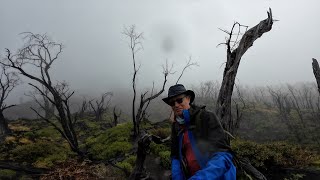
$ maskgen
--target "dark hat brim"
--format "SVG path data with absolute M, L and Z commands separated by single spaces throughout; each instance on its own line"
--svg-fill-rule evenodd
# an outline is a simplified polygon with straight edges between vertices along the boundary
M 162 99 L 165 103 L 169 105 L 169 103 L 170 99 L 171 99 L 180 95 L 185 94 L 190 96 L 190 104 L 194 101 L 195 97 L 195 93 L 191 90 L 187 90 L 187 91 L 177 94 L 173 96 L 167 97 Z

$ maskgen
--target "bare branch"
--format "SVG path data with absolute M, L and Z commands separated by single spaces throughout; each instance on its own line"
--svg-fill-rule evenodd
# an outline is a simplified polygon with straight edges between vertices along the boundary
M 193 66 L 199 66 L 197 62 L 190 62 L 192 61 L 192 57 L 190 55 L 189 58 L 180 75 L 176 82 L 177 85 L 179 81 L 183 75 L 184 71 L 188 68 L 191 68 Z

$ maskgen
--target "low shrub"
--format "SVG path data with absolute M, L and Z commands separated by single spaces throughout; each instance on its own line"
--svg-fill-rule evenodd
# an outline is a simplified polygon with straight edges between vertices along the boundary
M 50 126 L 49 127 L 43 128 L 40 129 L 34 132 L 34 137 L 37 138 L 49 138 L 53 140 L 59 140 L 63 137 L 62 136 L 54 127 Z
M 39 141 L 37 142 L 24 145 L 18 145 L 17 147 L 10 151 L 11 156 L 12 155 L 11 159 L 15 161 L 22 162 L 24 162 L 32 164 L 36 167 L 40 167 L 45 168 L 52 167 L 55 163 L 59 162 L 63 162 L 67 159 L 69 155 L 72 155 L 71 151 L 60 143 L 51 142 L 43 141 Z
M 157 144 L 153 142 L 151 143 L 150 144 L 150 152 L 158 156 L 160 152 L 165 151 L 170 151 L 170 147 L 167 146 L 163 144 Z
M 133 167 L 135 164 L 136 160 L 136 156 L 131 155 L 128 157 L 123 161 L 121 162 L 126 162 L 132 165 Z
M 123 155 L 130 151 L 132 147 L 132 145 L 129 141 L 132 128 L 132 124 L 130 123 L 126 123 L 122 124 L 119 124 L 118 126 L 111 128 L 107 130 L 102 134 L 101 134 L 96 137 L 90 137 L 86 139 L 85 143 L 89 153 L 93 158 L 98 159 L 109 159 L 119 155 Z
M 126 172 L 132 172 L 134 165 L 133 167 L 130 163 L 126 162 L 119 162 L 117 163 L 116 164 L 116 165 L 124 169 L 125 169 Z
M 298 145 L 291 144 L 286 142 L 273 142 L 261 144 L 258 144 L 254 142 L 237 139 L 232 141 L 231 145 L 233 150 L 239 157 L 243 157 L 248 158 L 253 165 L 260 168 L 267 169 L 271 167 L 278 167 L 276 166 L 284 167 L 299 168 L 308 166 L 312 164 L 316 159 L 317 155 L 311 151 Z

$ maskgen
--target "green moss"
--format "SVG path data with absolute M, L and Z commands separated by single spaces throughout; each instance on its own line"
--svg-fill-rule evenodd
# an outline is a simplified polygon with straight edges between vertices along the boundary
M 157 144 L 153 142 L 150 144 L 150 151 L 154 154 L 158 156 L 160 152 L 165 151 L 169 151 L 170 149 L 171 148 L 163 144 Z
M 51 154 L 45 157 L 39 157 L 35 163 L 33 163 L 34 166 L 40 168 L 49 168 L 54 166 L 54 164 L 59 163 L 65 162 L 68 158 L 69 153 L 68 153 L 61 151 L 55 154 Z
M 30 139 L 38 138 L 37 137 L 35 133 L 30 131 L 31 132 L 28 132 L 24 133 L 24 136 Z
M 121 162 L 126 162 L 132 165 L 133 167 L 135 164 L 136 160 L 136 156 L 130 155 L 132 156 L 127 157 L 124 161 Z
M 99 123 L 96 122 L 92 120 L 88 120 L 84 121 L 86 124 L 88 128 L 93 129 L 99 129 L 100 128 Z
M 119 162 L 117 163 L 116 164 L 116 165 L 122 168 L 123 168 L 128 172 L 132 172 L 133 168 L 133 167 L 130 163 L 126 162 Z
M 98 144 L 94 146 L 89 151 L 91 155 L 95 158 L 100 159 L 110 159 L 116 156 L 123 155 L 124 155 L 130 151 L 132 147 L 132 145 L 128 142 L 115 142 L 108 145 L 109 146 Z
M 60 143 L 51 142 L 45 141 L 38 141 L 38 142 L 30 144 L 22 145 L 18 146 L 14 149 L 10 151 L 11 155 L 12 155 L 11 159 L 15 161 L 28 163 L 33 164 L 37 167 L 52 167 L 55 163 L 59 162 L 63 162 L 66 160 L 68 156 L 72 154 L 71 151 Z
M 86 145 L 90 155 L 95 158 L 100 159 L 109 159 L 116 156 L 123 154 L 125 154 L 131 150 L 132 146 L 130 142 L 129 142 L 132 129 L 132 124 L 130 123 L 123 123 L 125 124 L 120 124 L 117 126 L 113 128 L 108 129 L 107 131 L 102 134 L 101 134 L 96 137 L 90 137 L 85 140 Z
M 15 179 L 17 174 L 16 175 L 16 171 L 5 169 L 1 170 L 0 171 L 0 179 Z
M 35 133 L 34 137 L 38 138 L 42 137 L 40 138 L 46 137 L 44 138 L 49 138 L 55 140 L 59 140 L 63 137 L 61 135 L 54 127 L 50 126 L 49 127 L 43 128 L 35 132 Z
M 163 151 L 159 153 L 159 155 L 161 162 L 162 166 L 167 169 L 170 169 L 171 165 L 170 154 L 172 153 L 169 151 Z
M 119 165 L 117 166 L 124 168 L 127 172 L 131 172 L 133 169 L 135 165 L 136 157 L 137 156 L 132 156 L 132 155 L 128 157 L 124 160 L 115 164 Z

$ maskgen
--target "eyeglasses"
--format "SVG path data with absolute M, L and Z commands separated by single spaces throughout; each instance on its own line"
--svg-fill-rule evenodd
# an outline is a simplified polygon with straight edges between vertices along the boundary
M 182 100 L 187 96 L 182 96 L 184 97 L 178 98 L 174 100 L 169 101 L 168 103 L 170 106 L 174 106 L 176 101 L 179 105 L 180 104 L 184 101 Z

